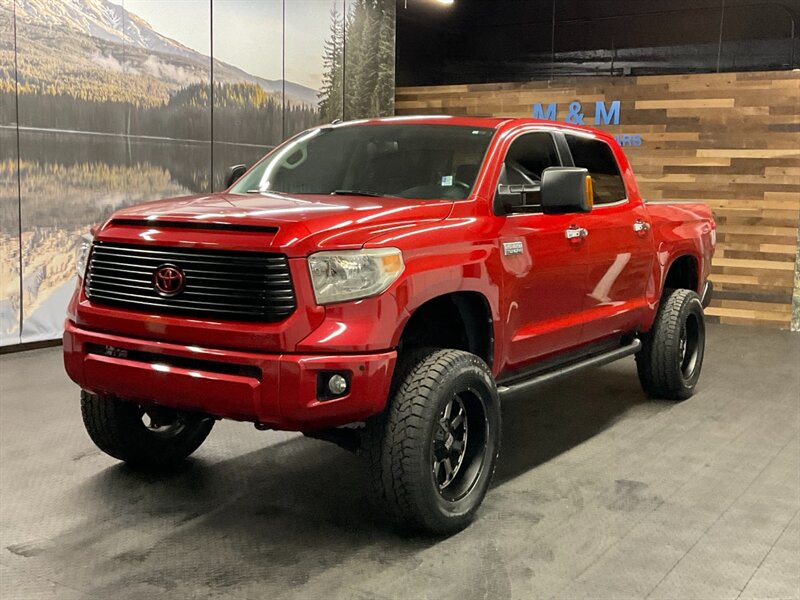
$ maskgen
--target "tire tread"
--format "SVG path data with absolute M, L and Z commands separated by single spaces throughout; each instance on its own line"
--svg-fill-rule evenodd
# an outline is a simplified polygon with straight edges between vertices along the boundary
M 642 387 L 651 397 L 675 400 L 683 400 L 693 395 L 694 387 L 688 387 L 684 381 L 679 370 L 676 366 L 678 359 L 679 339 L 688 305 L 696 301 L 700 307 L 698 295 L 690 289 L 666 290 L 658 310 L 654 324 L 650 332 L 642 337 L 643 344 L 642 349 L 636 356 L 637 370 Z M 699 317 L 702 318 L 702 306 Z
M 97 395 L 81 390 L 81 413 L 87 433 L 98 448 L 110 456 L 139 468 L 149 470 L 171 469 L 175 467 L 198 448 L 204 441 L 214 425 L 213 419 L 199 419 L 187 424 L 186 429 L 171 439 L 154 439 L 141 422 L 140 414 L 135 403 Z
M 365 431 L 363 449 L 370 475 L 372 490 L 390 514 L 397 520 L 419 529 L 443 532 L 459 529 L 468 524 L 468 519 L 463 523 L 443 525 L 418 501 L 422 493 L 418 486 L 427 474 L 419 472 L 419 466 L 415 458 L 415 448 L 424 443 L 425 411 L 439 387 L 440 383 L 447 373 L 466 366 L 472 366 L 488 372 L 488 368 L 480 358 L 464 351 L 444 349 L 423 351 L 404 364 L 396 377 L 397 385 L 387 410 L 368 425 Z

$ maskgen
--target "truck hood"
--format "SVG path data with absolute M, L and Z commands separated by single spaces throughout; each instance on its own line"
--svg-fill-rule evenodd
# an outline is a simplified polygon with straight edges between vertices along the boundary
M 296 195 L 263 193 L 246 195 L 232 194 L 195 195 L 151 202 L 120 210 L 113 215 L 100 232 L 100 240 L 107 234 L 111 238 L 118 238 L 122 228 L 147 228 L 154 232 L 148 239 L 163 238 L 174 226 L 173 236 L 183 231 L 180 242 L 191 243 L 190 231 L 213 230 L 215 234 L 225 235 L 225 231 L 259 233 L 259 247 L 280 250 L 291 255 L 304 255 L 313 250 L 327 248 L 357 248 L 363 246 L 371 237 L 397 229 L 409 228 L 419 224 L 442 220 L 449 215 L 453 203 L 449 200 L 410 200 L 398 198 L 316 195 Z

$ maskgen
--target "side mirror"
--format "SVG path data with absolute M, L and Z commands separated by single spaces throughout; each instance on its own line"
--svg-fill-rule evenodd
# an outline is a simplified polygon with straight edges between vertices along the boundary
M 494 200 L 494 212 L 498 215 L 502 215 L 534 209 L 538 209 L 539 203 L 537 198 L 540 191 L 540 185 L 537 183 L 528 183 L 506 184 L 500 183 L 497 187 Z M 506 180 L 506 166 L 503 164 L 500 176 L 500 181 Z
M 224 187 L 227 189 L 231 187 L 236 181 L 242 177 L 247 170 L 247 166 L 243 164 L 227 167 Z
M 503 215 L 504 214 L 523 211 L 526 206 L 533 208 L 528 200 L 528 196 L 536 193 L 540 191 L 540 186 L 531 184 L 514 184 L 506 185 L 500 184 L 497 190 L 497 200 Z
M 579 212 L 590 212 L 593 205 L 593 194 L 592 181 L 587 169 L 574 167 L 549 167 L 542 172 L 541 195 L 542 209 L 545 214 L 561 214 Z

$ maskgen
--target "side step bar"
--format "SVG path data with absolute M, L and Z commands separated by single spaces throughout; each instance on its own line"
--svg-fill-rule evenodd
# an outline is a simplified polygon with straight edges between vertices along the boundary
M 498 385 L 498 392 L 501 396 L 528 390 L 542 384 L 550 382 L 586 369 L 603 365 L 613 362 L 624 357 L 632 355 L 639 351 L 641 347 L 641 341 L 635 337 L 629 344 L 598 355 L 593 356 L 555 369 L 547 372 L 535 375 L 528 379 L 506 385 Z

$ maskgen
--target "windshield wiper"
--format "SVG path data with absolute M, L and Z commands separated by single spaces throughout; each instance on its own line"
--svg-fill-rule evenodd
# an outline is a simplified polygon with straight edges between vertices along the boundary
M 354 190 L 338 189 L 331 192 L 330 195 L 350 195 L 354 196 L 375 197 L 386 197 L 386 195 L 375 192 L 368 191 L 364 190 Z

